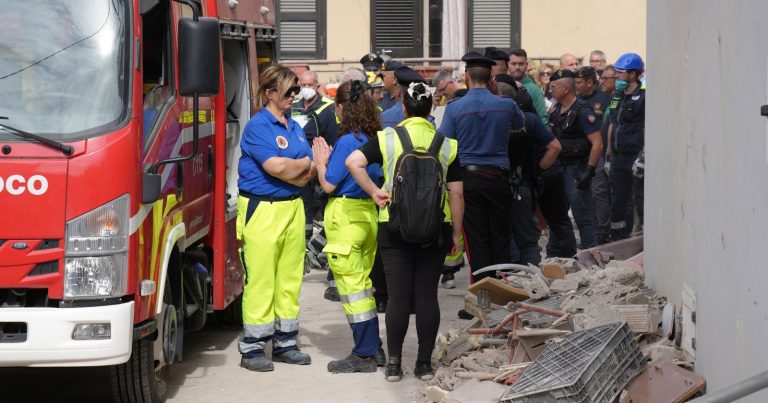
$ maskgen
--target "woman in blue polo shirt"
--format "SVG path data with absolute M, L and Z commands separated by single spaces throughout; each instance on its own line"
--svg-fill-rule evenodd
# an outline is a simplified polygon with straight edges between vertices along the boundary
M 289 117 L 293 97 L 300 91 L 296 75 L 289 68 L 273 64 L 260 74 L 260 85 L 257 95 L 259 104 L 262 108 L 246 125 L 241 142 L 242 155 L 239 161 L 237 236 L 243 243 L 241 254 L 246 274 L 243 295 L 243 315 L 244 333 L 238 347 L 242 355 L 241 365 L 249 370 L 262 372 L 273 370 L 273 361 L 304 365 L 311 363 L 310 356 L 299 351 L 296 341 L 298 330 L 299 304 L 298 299 L 304 271 L 304 212 L 300 190 L 316 173 L 309 144 L 301 127 Z M 266 357 L 264 352 L 265 342 L 273 341 L 272 360 Z
M 331 196 L 325 210 L 324 223 L 328 243 L 324 249 L 338 289 L 343 308 L 353 332 L 354 346 L 351 354 L 343 359 L 328 363 L 328 371 L 333 373 L 376 372 L 377 359 L 383 367 L 385 359 L 379 332 L 379 325 L 371 281 L 369 277 L 375 258 L 378 223 L 376 206 L 365 191 L 360 188 L 345 167 L 345 160 L 354 151 L 367 142 L 369 138 L 381 129 L 376 104 L 371 97 L 364 82 L 355 80 L 343 84 L 338 88 L 335 100 L 336 113 L 340 118 L 340 133 L 345 133 L 338 138 L 332 151 L 323 138 L 315 138 L 313 145 L 313 153 L 321 188 Z M 368 166 L 367 173 L 376 182 L 381 176 L 381 166 Z

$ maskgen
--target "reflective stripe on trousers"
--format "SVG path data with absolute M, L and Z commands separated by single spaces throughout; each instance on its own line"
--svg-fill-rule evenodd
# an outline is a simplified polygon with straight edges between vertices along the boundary
M 303 201 L 299 198 L 293 200 L 274 202 L 253 200 L 238 196 L 237 237 L 244 242 L 241 255 L 246 273 L 246 279 L 243 292 L 243 314 L 244 332 L 239 344 L 240 353 L 259 356 L 263 354 L 264 344 L 271 339 L 276 344 L 273 353 L 296 349 L 296 336 L 298 332 L 299 303 L 298 298 L 303 278 L 305 246 Z

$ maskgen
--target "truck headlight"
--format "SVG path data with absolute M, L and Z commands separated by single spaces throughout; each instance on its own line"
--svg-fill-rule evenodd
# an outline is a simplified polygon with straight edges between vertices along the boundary
M 123 296 L 126 291 L 128 270 L 127 263 L 129 220 L 129 196 L 126 194 L 104 205 L 66 223 L 64 283 L 64 297 L 68 299 L 103 298 Z

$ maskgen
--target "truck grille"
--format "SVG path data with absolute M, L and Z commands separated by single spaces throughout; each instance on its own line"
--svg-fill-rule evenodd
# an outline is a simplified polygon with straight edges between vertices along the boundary
M 13 289 L 0 289 L 0 309 L 5 308 L 36 307 L 46 307 L 48 298 L 48 289 L 33 289 L 15 288 Z
M 43 263 L 36 265 L 34 269 L 28 273 L 29 277 L 42 275 L 56 273 L 58 272 L 58 261 L 50 261 L 52 262 Z

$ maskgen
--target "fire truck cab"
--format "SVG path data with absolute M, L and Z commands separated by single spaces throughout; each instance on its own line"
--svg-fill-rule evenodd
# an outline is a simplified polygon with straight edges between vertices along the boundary
M 255 109 L 254 98 L 258 73 L 257 56 L 271 59 L 275 32 L 274 3 L 270 0 L 243 2 L 228 0 L 33 0 L 6 3 L 0 13 L 0 139 L 0 367 L 111 366 L 115 401 L 164 401 L 166 372 L 171 364 L 182 359 L 184 331 L 199 330 L 212 319 L 239 322 L 243 274 L 235 232 L 237 168 L 241 132 Z

